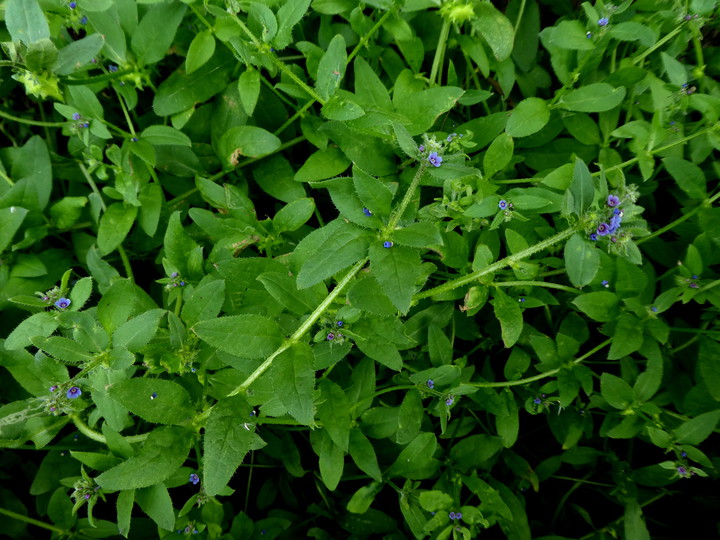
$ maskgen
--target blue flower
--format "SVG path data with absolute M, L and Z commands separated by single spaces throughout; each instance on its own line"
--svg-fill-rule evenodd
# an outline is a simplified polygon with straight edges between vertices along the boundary
M 451 142 L 455 138 L 457 137 L 457 133 L 453 133 L 449 135 L 448 135 L 446 139 L 447 142 Z
M 425 149 L 424 145 L 420 145 L 418 148 L 418 150 L 421 154 L 422 153 L 426 150 Z
M 331 341 L 335 339 L 335 334 L 331 333 L 328 333 L 326 337 L 328 341 Z
M 363 208 L 363 213 L 366 217 L 370 217 L 374 214 L 367 208 Z
M 686 456 L 687 458 L 687 452 L 683 451 L 682 453 L 681 451 L 681 457 L 685 458 Z
M 344 322 L 341 320 L 340 320 L 336 322 L 336 324 L 338 327 L 342 327 L 344 326 Z
M 89 127 L 89 123 L 88 122 L 84 122 L 81 126 L 83 128 L 87 128 Z
M 591 39 L 592 37 L 592 33 L 588 31 L 587 33 L 586 31 L 586 37 L 587 39 Z
M 455 512 L 450 512 L 449 514 L 449 518 L 452 520 L 454 520 L 456 519 L 456 515 Z
M 609 24 L 609 20 L 607 17 L 603 17 L 598 20 L 597 24 L 602 27 L 606 26 Z
M 680 477 L 685 478 L 691 476 L 691 474 L 683 465 L 677 467 L 677 472 Z
M 610 221 L 610 228 L 609 232 L 612 233 L 616 231 L 620 226 L 622 221 L 622 214 L 615 214 L 617 215 L 613 215 Z
M 118 66 L 113 64 L 112 64 L 108 66 L 108 71 L 113 72 L 117 72 L 118 70 Z
M 74 399 L 78 397 L 82 394 L 82 392 L 79 387 L 74 386 L 69 389 L 68 389 L 66 393 L 66 397 L 69 399 Z
M 195 473 L 191 473 L 189 476 L 189 482 L 193 484 L 193 485 L 197 485 L 200 481 L 200 476 Z
M 445 401 L 446 407 L 447 405 L 449 407 L 453 405 L 454 401 L 454 396 L 448 396 L 448 397 Z
M 85 16 L 83 16 L 80 21 L 81 24 L 83 25 L 87 24 L 88 20 L 89 19 Z
M 598 236 L 597 233 L 591 233 L 589 236 L 590 240 L 592 241 L 596 241 L 598 240 Z
M 614 208 L 620 204 L 620 199 L 616 195 L 610 194 L 607 198 L 606 202 L 607 206 Z
M 534 404 L 538 405 L 542 403 L 542 400 L 538 397 L 537 397 L 533 400 Z
M 498 204 L 499 209 L 504 210 L 508 207 L 508 203 L 507 201 L 503 199 L 504 200 L 500 200 Z
M 49 389 L 50 392 L 55 392 L 57 390 L 58 386 L 56 385 L 52 385 Z
M 155 392 L 153 392 L 150 397 L 151 400 L 153 400 L 157 398 L 157 393 Z
M 440 167 L 443 160 L 443 158 L 436 153 L 438 152 L 431 152 L 428 157 L 428 161 L 433 165 L 436 167 Z
M 603 280 L 601 283 L 601 285 L 607 288 L 609 287 L 609 283 L 608 280 Z
M 598 226 L 596 230 L 597 235 L 601 236 L 605 236 L 611 233 L 612 232 L 610 226 L 606 223 L 604 222 L 599 225 Z
M 183 281 L 180 281 L 179 285 L 181 286 L 185 286 L 187 284 Z
M 76 121 L 79 120 L 80 120 L 81 116 L 79 112 L 76 112 L 72 114 L 72 119 Z
M 383 247 L 386 248 L 391 248 L 393 246 L 393 242 L 391 241 L 386 241 L 383 243 Z
M 71 302 L 71 300 L 66 298 L 61 298 L 55 302 L 54 305 L 59 309 L 65 309 L 70 306 Z
M 69 8 L 71 9 L 75 9 L 77 7 L 77 3 L 73 1 L 69 3 Z
M 426 384 L 429 389 L 433 389 L 434 387 L 434 381 L 432 379 L 428 379 L 426 383 Z
M 651 309 L 652 312 L 654 313 L 658 312 L 658 308 L 656 306 L 652 306 Z

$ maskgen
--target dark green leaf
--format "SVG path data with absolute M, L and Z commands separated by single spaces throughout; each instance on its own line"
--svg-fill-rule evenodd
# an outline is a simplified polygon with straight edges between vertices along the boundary
M 212 56 L 215 50 L 215 39 L 210 31 L 205 30 L 196 34 L 189 46 L 186 58 L 186 73 L 189 74 L 204 65 Z
M 192 326 L 192 330 L 198 337 L 212 346 L 230 354 L 244 358 L 262 358 L 268 356 L 281 345 L 283 338 L 283 332 L 276 322 L 263 316 L 251 314 L 245 314 L 201 321 Z M 230 341 L 227 336 L 233 336 Z
M 416 283 L 421 271 L 421 260 L 417 249 L 400 246 L 384 247 L 378 241 L 370 246 L 371 271 L 381 287 L 382 292 L 390 299 L 399 312 L 406 313 L 410 308 L 412 296 L 415 291 Z
M 576 232 L 565 245 L 564 255 L 566 271 L 571 282 L 575 287 L 582 287 L 588 284 L 593 280 L 599 269 L 600 265 L 600 255 L 598 249 L 581 235 Z
M 544 127 L 548 123 L 550 116 L 550 110 L 546 102 L 539 98 L 531 97 L 523 100 L 513 109 L 509 119 L 507 120 L 506 131 L 509 136 L 514 137 L 525 137 L 534 134 Z
M 518 340 L 523 330 L 523 316 L 522 311 L 517 301 L 506 294 L 500 288 L 496 288 L 494 292 L 494 297 L 492 301 L 496 318 L 500 321 L 503 342 L 506 348 L 512 347 Z
M 271 376 L 274 390 L 291 416 L 304 425 L 314 425 L 314 417 L 313 396 L 315 381 L 315 376 L 313 368 L 313 356 L 310 347 L 303 343 L 297 343 L 277 356 L 272 367 Z
M 177 383 L 169 380 L 146 377 L 142 378 L 133 378 L 112 384 L 108 389 L 110 397 L 138 416 L 149 422 L 165 424 L 183 424 L 189 421 L 195 412 L 191 404 L 189 395 L 185 389 Z

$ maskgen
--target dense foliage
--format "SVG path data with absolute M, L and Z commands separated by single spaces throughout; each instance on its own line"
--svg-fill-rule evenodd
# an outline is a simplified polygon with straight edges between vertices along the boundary
M 0 411 L 0 524 L 9 537 L 144 538 L 195 536 L 199 538 L 624 538 L 631 540 L 675 537 L 691 525 L 712 537 L 717 530 L 718 424 L 720 417 L 720 220 L 717 154 L 720 149 L 720 66 L 716 0 L 628 0 L 618 5 L 560 0 L 182 0 L 6 0 L 0 66 L 0 280 L 2 395 Z

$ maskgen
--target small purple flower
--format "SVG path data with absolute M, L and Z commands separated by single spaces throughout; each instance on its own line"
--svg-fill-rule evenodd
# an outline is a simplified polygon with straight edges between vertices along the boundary
M 118 71 L 118 66 L 113 64 L 112 64 L 108 66 L 108 72 L 109 70 L 112 74 L 113 73 Z
M 607 198 L 606 202 L 607 206 L 614 208 L 620 204 L 620 199 L 616 195 L 610 194 Z
M 132 137 L 131 140 L 133 142 L 138 142 L 138 138 L 136 137 Z
M 538 397 L 537 397 L 533 400 L 534 404 L 538 405 L 542 403 L 542 400 Z
M 150 397 L 151 401 L 152 400 L 156 399 L 158 395 L 157 394 L 156 392 L 153 392 Z
M 687 456 L 687 452 L 683 451 L 681 453 L 681 457 L 686 458 Z
M 373 214 L 369 209 L 364 207 L 362 211 L 363 211 L 363 214 L 367 217 L 371 217 Z
M 88 20 L 89 19 L 85 16 L 83 16 L 80 21 L 81 24 L 83 25 L 87 24 Z
M 434 387 L 434 380 L 430 379 L 428 379 L 426 383 L 426 384 L 429 389 L 433 389 Z
M 451 142 L 453 140 L 457 137 L 457 133 L 453 133 L 449 135 L 448 135 L 446 139 L 447 142 Z
M 689 21 L 693 19 L 692 15 L 687 14 L 684 18 L 685 21 Z
M 79 387 L 73 386 L 66 392 L 66 397 L 69 399 L 74 399 L 78 397 L 82 394 L 82 392 Z
M 86 500 L 89 500 L 91 496 L 91 494 L 90 493 L 86 493 L 84 496 L 85 501 Z
M 392 241 L 386 241 L 383 243 L 383 247 L 386 248 L 390 248 L 394 245 Z
M 80 120 L 81 116 L 79 112 L 76 112 L 72 114 L 72 119 L 76 121 Z
M 66 298 L 61 298 L 55 302 L 54 305 L 59 309 L 65 309 L 70 306 L 71 302 L 71 300 Z
M 454 396 L 449 396 L 445 401 L 446 406 L 450 407 L 451 406 L 453 405 L 454 401 Z
M 181 286 L 185 286 L 187 284 L 183 281 L 180 281 L 179 285 Z
M 613 232 L 618 228 L 619 228 L 622 222 L 622 214 L 615 214 L 617 215 L 613 215 L 610 221 L 610 226 Z
M 609 20 L 607 17 L 603 17 L 598 20 L 597 24 L 602 27 L 606 26 L 609 24 Z
M 699 275 L 694 275 L 693 274 L 692 279 L 698 279 L 699 277 Z
M 49 389 L 50 392 L 55 392 L 57 390 L 58 386 L 56 385 L 52 385 Z
M 456 519 L 456 515 L 455 512 L 450 512 L 449 514 L 449 518 L 452 520 L 454 520 Z
M 657 306 L 652 306 L 651 309 L 652 312 L 654 313 L 658 312 L 658 310 Z
M 679 476 L 684 478 L 688 477 L 692 474 L 688 472 L 687 468 L 681 465 L 677 467 L 677 471 Z
M 607 288 L 609 287 L 609 283 L 608 280 L 603 280 L 601 283 L 602 286 Z
M 498 204 L 499 209 L 504 210 L 508 207 L 508 203 L 507 201 L 503 199 L 504 200 L 500 200 Z
M 326 337 L 327 340 L 330 341 L 334 340 L 335 338 L 335 334 L 333 333 L 328 333 Z
M 610 227 L 611 226 L 604 222 L 599 225 L 598 226 L 596 230 L 597 235 L 601 236 L 605 236 L 611 233 Z
M 695 289 L 699 288 L 699 286 L 698 284 L 693 282 L 694 283 L 690 283 L 689 287 Z
M 520 297 L 518 300 L 518 302 L 522 303 L 526 302 L 526 298 L 524 297 Z
M 437 154 L 437 152 L 431 152 L 428 157 L 428 161 L 434 166 L 436 167 L 440 167 L 442 163 L 443 159 L 442 157 Z
M 336 322 L 336 324 L 338 327 L 342 327 L 344 326 L 344 322 L 341 320 L 340 320 Z
M 593 241 L 597 241 L 598 239 L 598 235 L 595 233 L 591 233 L 589 236 L 590 240 Z
M 89 123 L 88 122 L 84 122 L 81 126 L 83 128 L 87 128 L 89 127 Z
M 75 9 L 77 7 L 77 3 L 73 1 L 69 3 L 69 8 L 71 9 Z
M 191 473 L 189 476 L 189 482 L 193 484 L 193 485 L 197 485 L 200 481 L 200 476 L 195 473 Z
M 456 519 L 458 520 L 462 519 L 462 514 L 461 512 L 457 512 L 456 515 Z
M 418 150 L 421 154 L 422 153 L 426 150 L 425 149 L 424 145 L 420 145 L 418 148 Z
M 178 277 L 178 272 L 172 272 L 171 277 L 174 278 Z

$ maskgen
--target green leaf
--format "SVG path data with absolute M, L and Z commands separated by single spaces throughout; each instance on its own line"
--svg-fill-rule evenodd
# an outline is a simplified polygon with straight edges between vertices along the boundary
M 611 346 L 608 355 L 608 360 L 614 360 L 622 358 L 640 349 L 643 343 L 643 322 L 634 315 L 627 313 L 623 313 L 617 320 Z
M 512 24 L 504 14 L 499 11 L 489 2 L 472 4 L 475 12 L 474 28 L 478 30 L 490 47 L 495 57 L 498 61 L 502 61 L 510 57 L 512 50 L 515 37 L 514 29 Z
M 18 230 L 27 214 L 28 210 L 24 208 L 13 206 L 0 209 L 0 253 L 2 253 L 10 244 L 15 234 Z
M 98 304 L 97 309 L 97 315 L 98 319 L 107 332 L 112 333 L 126 321 L 134 311 L 136 297 L 134 284 L 129 279 L 122 279 L 114 282 L 112 286 L 105 293 Z
M 262 282 L 269 294 L 287 309 L 297 314 L 301 315 L 311 312 L 322 300 L 326 294 L 325 288 L 321 283 L 314 287 L 298 290 L 296 284 L 296 279 L 286 273 L 274 272 L 267 272 L 260 275 L 257 279 Z
M 687 70 L 684 64 L 665 52 L 661 52 L 661 57 L 665 71 L 671 83 L 675 85 L 680 86 L 687 83 L 688 79 L 688 75 Z
M 29 393 L 35 396 L 47 396 L 48 388 L 52 385 L 68 379 L 68 370 L 64 365 L 44 355 L 32 355 L 24 350 L 10 350 L 0 342 L 0 365 L 9 371 L 13 378 Z
M 151 432 L 137 455 L 98 476 L 95 480 L 104 490 L 123 490 L 148 487 L 164 481 L 170 477 L 184 462 L 188 455 L 193 433 L 184 428 L 167 426 L 155 429 Z
M 252 116 L 254 112 L 260 93 L 261 84 L 260 83 L 260 73 L 257 69 L 247 68 L 240 76 L 238 80 L 238 90 L 243 108 L 248 116 Z
M 437 447 L 437 440 L 433 433 L 422 432 L 414 440 L 403 449 L 386 473 L 386 477 L 403 477 L 411 479 L 421 479 L 431 477 L 439 466 L 440 462 L 432 458 Z
M 168 145 L 175 145 L 191 147 L 192 145 L 190 138 L 184 133 L 170 126 L 156 125 L 152 125 L 143 130 L 140 135 L 141 139 L 155 146 Z
M 453 498 L 449 495 L 439 490 L 433 490 L 429 491 L 424 491 L 419 494 L 419 502 L 423 509 L 429 512 L 435 513 L 452 507 L 453 502 Z
M 90 353 L 82 345 L 68 338 L 58 336 L 54 336 L 47 338 L 40 336 L 34 336 L 31 341 L 37 348 L 42 350 L 51 356 L 63 362 L 73 364 L 78 364 L 91 361 L 95 356 Z
M 502 339 L 506 348 L 512 347 L 518 341 L 523 329 L 523 314 L 518 302 L 503 292 L 500 288 L 496 288 L 494 292 L 494 297 L 492 301 L 495 315 L 501 326 Z
M 6 350 L 17 350 L 29 346 L 33 337 L 46 337 L 51 335 L 58 327 L 58 323 L 52 313 L 48 312 L 40 312 L 32 315 L 20 323 L 8 336 L 4 343 Z
M 117 202 L 110 205 L 101 217 L 97 238 L 97 243 L 98 249 L 101 255 L 107 255 L 116 249 L 123 241 L 132 227 L 138 212 L 138 208 L 134 206 L 130 206 Z
M 632 499 L 627 504 L 625 508 L 624 519 L 623 518 L 625 537 L 628 540 L 650 540 L 651 538 L 643 517 L 642 510 L 636 499 Z
M 355 94 L 365 108 L 375 108 L 387 111 L 392 111 L 392 103 L 387 89 L 376 72 L 370 66 L 366 60 L 359 54 L 354 61 Z
M 436 87 L 420 91 L 414 90 L 407 90 L 404 94 L 398 91 L 399 84 L 397 82 L 393 96 L 393 101 L 398 113 L 404 116 L 409 121 L 404 123 L 409 136 L 416 136 L 430 130 L 439 116 L 454 107 L 458 99 L 463 95 L 464 91 L 458 87 Z M 406 71 L 408 77 L 412 76 L 410 72 Z M 371 172 L 367 167 L 362 167 Z
M 214 280 L 202 284 L 194 290 L 192 296 L 183 306 L 181 314 L 183 320 L 189 327 L 200 321 L 216 318 L 220 312 L 225 301 L 225 284 L 224 280 Z
M 575 214 L 580 215 L 589 208 L 593 200 L 595 192 L 592 177 L 586 165 L 582 159 L 578 157 L 575 161 L 573 173 L 573 178 L 569 190 L 573 197 L 573 210 Z
M 13 41 L 21 41 L 27 45 L 42 39 L 51 37 L 47 20 L 37 0 L 8 0 L 5 5 L 5 24 L 12 40 Z
M 407 313 L 410 307 L 413 294 L 416 287 L 416 282 L 421 272 L 421 260 L 417 249 L 400 246 L 384 247 L 379 242 L 375 242 L 370 247 L 371 272 L 380 285 L 382 291 L 392 302 L 400 313 Z
M 208 30 L 204 30 L 197 33 L 190 44 L 185 61 L 186 69 L 186 73 L 190 74 L 205 64 L 212 56 L 215 50 L 216 43 L 213 34 Z
M 558 105 L 569 110 L 584 112 L 599 112 L 608 111 L 620 105 L 625 97 L 627 91 L 623 86 L 615 88 L 606 83 L 593 83 L 571 91 L 561 97 L 558 103 Z
M 378 482 L 382 482 L 382 474 L 377 459 L 376 453 L 372 444 L 360 429 L 355 428 L 350 431 L 349 442 L 349 452 L 351 457 L 360 470 L 361 470 Z
M 159 528 L 169 530 L 174 529 L 175 520 L 175 516 L 173 504 L 167 489 L 163 484 L 159 483 L 152 486 L 140 489 L 135 492 L 135 500 L 140 508 L 156 523 Z
M 401 124 L 397 122 L 393 122 L 393 129 L 399 146 L 406 155 L 411 158 L 417 158 L 418 154 L 418 147 L 407 129 Z
M 303 425 L 314 425 L 313 395 L 315 382 L 315 374 L 313 368 L 314 359 L 309 345 L 302 343 L 295 343 L 276 358 L 271 370 L 271 377 L 275 391 L 291 416 Z
M 92 59 L 96 57 L 102 48 L 105 42 L 103 35 L 99 33 L 94 33 L 71 43 L 58 51 L 56 62 L 52 70 L 56 75 L 68 75 L 86 66 Z
M 367 235 L 362 229 L 350 224 L 342 222 L 334 229 L 334 233 L 318 246 L 316 254 L 302 265 L 297 277 L 297 285 L 299 289 L 308 288 L 330 277 L 334 274 L 344 269 L 366 256 L 369 242 Z
M 577 297 L 572 301 L 581 311 L 595 321 L 604 322 L 612 320 L 616 317 L 618 309 L 618 299 L 616 295 L 612 293 L 603 291 L 584 294 Z
M 246 125 L 231 128 L 223 135 L 218 143 L 218 153 L 226 167 L 235 167 L 238 163 L 241 157 L 258 158 L 268 155 L 278 150 L 281 144 L 281 140 L 271 133 L 264 129 L 259 127 Z
M 396 314 L 396 308 L 387 296 L 380 291 L 380 286 L 376 279 L 371 274 L 358 280 L 348 292 L 347 296 L 350 303 L 355 308 L 382 316 L 390 316 Z
M 337 487 L 342 476 L 344 465 L 344 453 L 334 444 L 325 430 L 316 430 L 311 433 L 311 441 L 313 448 L 319 459 L 319 466 L 320 474 L 324 484 L 330 491 L 334 491 Z
M 315 210 L 315 201 L 311 198 L 300 198 L 289 203 L 279 210 L 273 219 L 273 228 L 278 233 L 295 231 L 307 222 L 312 216 Z
M 483 159 L 483 164 L 486 178 L 490 178 L 498 172 L 502 171 L 510 162 L 513 156 L 514 146 L 513 139 L 506 133 L 501 133 L 490 145 L 487 150 Z
M 393 193 L 385 183 L 366 173 L 357 167 L 353 167 L 353 184 L 358 196 L 362 202 L 373 214 L 377 214 L 381 216 L 388 216 L 390 212 Z
M 204 475 L 203 484 L 205 491 L 211 496 L 219 494 L 230 480 L 248 452 L 260 442 L 254 424 L 245 423 L 253 418 L 249 415 L 252 409 L 243 395 L 237 395 L 218 401 L 212 409 L 205 430 L 203 446 Z
M 594 42 L 587 38 L 585 26 L 579 20 L 564 20 L 554 27 L 545 28 L 541 33 L 541 37 L 543 42 L 546 46 L 569 50 L 591 50 L 595 48 Z
M 143 313 L 119 326 L 113 335 L 113 346 L 125 347 L 132 352 L 137 352 L 150 342 L 155 335 L 160 321 L 166 312 L 164 309 L 154 309 Z
M 613 38 L 622 41 L 638 41 L 645 47 L 650 47 L 656 43 L 658 34 L 649 27 L 636 21 L 626 21 L 611 25 L 608 34 Z
M 617 409 L 623 410 L 630 406 L 635 401 L 635 395 L 633 390 L 628 383 L 619 377 L 608 373 L 602 373 L 601 378 L 601 393 L 603 398 L 613 407 Z
M 349 437 L 352 424 L 350 413 L 350 404 L 344 391 L 340 386 L 326 379 L 321 379 L 318 386 L 320 391 L 320 396 L 318 400 L 318 417 L 329 436 L 336 446 L 344 452 L 348 452 Z
M 345 40 L 341 34 L 336 34 L 330 42 L 326 51 L 320 60 L 317 73 L 316 90 L 322 99 L 327 100 L 335 93 L 345 72 L 347 56 Z
M 699 353 L 697 357 L 698 365 L 698 369 L 705 387 L 716 401 L 720 401 L 720 344 L 710 339 L 704 338 L 700 341 Z
M 332 146 L 324 150 L 319 150 L 311 154 L 295 175 L 294 179 L 299 182 L 309 182 L 327 179 L 338 175 L 344 172 L 351 163 L 339 148 Z
M 128 537 L 131 523 L 131 518 L 134 501 L 135 490 L 123 490 L 118 495 L 116 506 L 117 510 L 117 518 L 118 532 L 126 538 Z
M 467 436 L 455 444 L 450 451 L 450 457 L 452 460 L 461 471 L 468 471 L 480 467 L 497 453 L 502 450 L 503 446 L 501 438 L 483 434 Z
M 406 394 L 400 406 L 398 420 L 398 427 L 395 436 L 395 440 L 398 444 L 405 445 L 414 440 L 420 431 L 423 415 L 423 408 L 420 394 L 416 391 L 409 391 Z
M 141 378 L 136 377 L 112 384 L 107 390 L 110 397 L 135 414 L 148 422 L 166 424 L 183 424 L 189 421 L 195 412 L 194 408 L 191 404 L 189 394 L 182 386 L 169 380 L 145 377 Z
M 182 20 L 186 10 L 185 3 L 167 2 L 152 6 L 145 14 L 136 29 L 132 32 L 131 47 L 141 65 L 145 65 L 157 63 L 164 58 L 173 41 L 176 31 Z
M 337 90 L 337 93 L 331 97 L 322 107 L 321 112 L 324 117 L 330 120 L 347 121 L 356 119 L 365 115 L 365 111 L 355 100 L 353 95 L 348 92 L 341 90 Z
M 681 424 L 675 431 L 675 443 L 680 444 L 699 445 L 715 430 L 720 420 L 720 410 L 713 410 L 699 415 Z
M 347 510 L 352 513 L 359 514 L 365 514 L 368 510 L 375 499 L 376 495 L 382 490 L 383 484 L 378 480 L 358 489 L 347 503 Z
M 581 235 L 576 232 L 565 245 L 564 254 L 566 271 L 571 282 L 576 287 L 582 287 L 588 284 L 595 278 L 600 266 L 600 255 L 598 249 Z
M 287 0 L 278 10 L 276 14 L 278 28 L 273 42 L 274 46 L 277 50 L 281 50 L 288 46 L 292 41 L 292 28 L 300 21 L 307 11 L 310 4 L 311 0 Z
M 706 187 L 706 178 L 702 169 L 693 163 L 677 157 L 665 157 L 662 161 L 666 168 L 677 184 L 689 197 L 702 201 L 707 198 Z
M 192 331 L 201 339 L 217 349 L 242 358 L 260 358 L 267 357 L 281 345 L 284 334 L 277 322 L 263 316 L 250 314 L 217 318 L 198 322 L 192 327 Z M 227 336 L 233 336 L 230 341 Z
M 436 245 L 442 245 L 443 241 L 435 224 L 430 222 L 418 222 L 394 231 L 392 237 L 395 244 L 419 248 L 426 248 Z
M 541 130 L 548 122 L 550 118 L 550 110 L 546 102 L 539 98 L 532 97 L 522 100 L 512 111 L 510 117 L 507 121 L 506 132 L 510 137 L 525 137 L 533 134 Z

